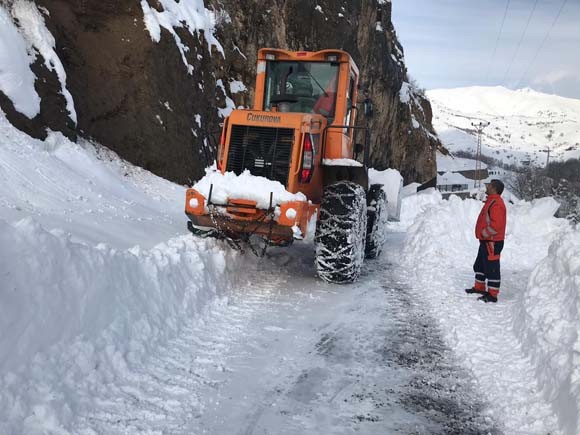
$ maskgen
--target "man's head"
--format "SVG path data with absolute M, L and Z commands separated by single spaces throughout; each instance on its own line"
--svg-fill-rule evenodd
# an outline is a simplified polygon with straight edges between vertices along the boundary
M 503 193 L 504 189 L 504 185 L 502 181 L 498 179 L 492 179 L 489 183 L 485 183 L 486 185 L 486 192 L 488 195 L 493 194 L 497 194 L 501 195 Z

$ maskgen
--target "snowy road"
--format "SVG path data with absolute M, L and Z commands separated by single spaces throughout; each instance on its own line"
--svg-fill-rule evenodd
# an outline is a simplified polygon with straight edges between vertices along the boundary
M 357 285 L 330 286 L 315 278 L 312 246 L 272 249 L 263 261 L 241 256 L 216 241 L 195 239 L 184 230 L 183 201 L 184 189 L 127 163 L 102 148 L 83 141 L 80 146 L 54 133 L 45 141 L 34 140 L 13 128 L 0 113 L 0 393 L 0 435 L 217 434 L 441 434 L 578 435 L 580 426 L 580 368 L 578 332 L 580 328 L 580 230 L 553 216 L 558 204 L 551 198 L 509 205 L 506 248 L 502 256 L 503 290 L 497 307 L 481 304 L 461 290 L 472 283 L 471 265 L 477 246 L 472 229 L 482 204 L 453 197 L 445 202 L 436 191 L 409 194 L 402 202 L 400 224 L 391 224 L 389 236 L 386 255 L 368 264 Z
M 391 254 L 368 264 L 365 274 L 355 286 L 336 286 L 325 284 L 314 278 L 312 247 L 297 246 L 287 250 L 271 250 L 268 258 L 246 271 L 247 285 L 232 291 L 227 301 L 214 306 L 201 321 L 192 322 L 178 339 L 172 341 L 145 365 L 127 366 L 122 379 L 112 379 L 110 383 L 97 385 L 79 413 L 77 433 L 138 434 L 342 434 L 350 433 L 455 434 L 501 433 L 485 412 L 486 404 L 480 402 L 468 374 L 457 366 L 450 351 L 443 343 L 433 319 L 428 316 L 405 282 L 397 282 L 392 277 L 396 259 L 403 243 L 403 235 L 391 235 Z

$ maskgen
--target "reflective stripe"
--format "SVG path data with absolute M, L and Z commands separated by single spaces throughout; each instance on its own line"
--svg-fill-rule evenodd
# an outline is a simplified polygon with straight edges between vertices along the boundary
M 489 238 L 490 236 L 487 231 L 487 228 L 485 228 L 482 230 L 482 234 L 484 238 Z
M 497 230 L 496 232 L 491 226 L 489 226 L 485 229 L 492 235 L 496 235 L 497 234 Z
M 489 227 L 491 225 L 491 221 L 490 212 L 491 207 L 495 202 L 495 200 L 494 200 L 492 201 L 491 201 L 487 209 L 486 217 L 486 221 Z

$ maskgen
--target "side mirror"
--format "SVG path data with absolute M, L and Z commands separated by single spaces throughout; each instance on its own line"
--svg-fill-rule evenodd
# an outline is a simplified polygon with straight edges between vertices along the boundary
M 366 118 L 369 119 L 373 117 L 374 113 L 374 108 L 372 100 L 370 98 L 366 98 L 363 102 L 364 113 Z

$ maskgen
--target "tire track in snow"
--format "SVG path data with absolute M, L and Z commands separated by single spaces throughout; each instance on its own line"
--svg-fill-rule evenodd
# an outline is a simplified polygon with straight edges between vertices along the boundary
M 231 292 L 230 297 L 214 304 L 204 316 L 186 327 L 180 337 L 172 341 L 145 365 L 130 366 L 109 382 L 93 386 L 92 398 L 86 397 L 77 426 L 78 433 L 137 434 L 161 433 L 178 434 L 200 433 L 199 419 L 208 407 L 213 406 L 212 399 L 234 371 L 242 369 L 251 364 L 253 353 L 261 347 L 260 343 L 245 342 L 247 335 L 252 329 L 248 326 L 256 314 L 268 311 L 276 304 L 276 299 L 288 306 L 288 302 L 274 294 L 281 286 L 278 278 L 269 275 Z M 242 361 L 238 367 L 232 368 L 228 366 L 228 360 Z
M 398 433 L 407 434 L 499 434 L 492 420 L 482 414 L 486 404 L 477 400 L 470 377 L 455 365 L 451 352 L 443 344 L 434 321 L 407 290 L 408 283 L 394 280 L 388 259 L 369 263 L 359 283 L 351 286 L 334 286 L 320 282 L 314 276 L 311 248 L 298 245 L 290 251 L 272 250 L 267 259 L 245 272 L 249 284 L 229 292 L 229 297 L 213 305 L 204 316 L 188 325 L 180 337 L 172 341 L 145 365 L 130 366 L 107 383 L 95 385 L 81 410 L 76 433 L 139 434 L 298 434 Z M 401 241 L 394 240 L 393 250 L 398 251 Z
M 471 283 L 473 279 L 471 268 L 467 266 L 460 270 L 446 269 L 420 270 L 421 275 L 417 276 L 417 271 L 404 268 L 397 269 L 395 273 L 398 280 L 412 282 L 408 292 L 415 298 L 421 298 L 424 293 L 422 286 L 432 289 L 453 289 L 434 293 L 426 304 L 430 312 L 436 312 L 439 326 L 444 331 L 445 341 L 451 344 L 461 365 L 473 373 L 482 395 L 491 405 L 487 413 L 494 416 L 504 424 L 506 433 L 516 435 L 540 435 L 559 434 L 558 424 L 553 411 L 542 397 L 536 381 L 536 374 L 514 333 L 514 307 L 523 291 L 529 276 L 529 270 L 510 270 L 508 266 L 502 268 L 502 290 L 499 304 L 485 304 L 478 302 L 474 296 L 465 294 L 461 283 Z
M 319 331 L 319 338 L 314 347 L 315 358 L 310 358 L 295 376 L 293 385 L 281 387 L 273 406 L 263 406 L 260 413 L 261 423 L 252 421 L 251 430 L 239 433 L 305 434 L 328 433 L 354 433 L 377 434 L 393 433 L 414 434 L 500 434 L 491 418 L 482 414 L 487 405 L 477 399 L 472 380 L 466 372 L 458 368 L 449 349 L 445 347 L 433 319 L 425 313 L 420 301 L 414 301 L 400 283 L 390 282 L 391 271 L 382 262 L 372 264 L 376 270 L 367 272 L 356 289 L 337 306 L 334 320 Z

